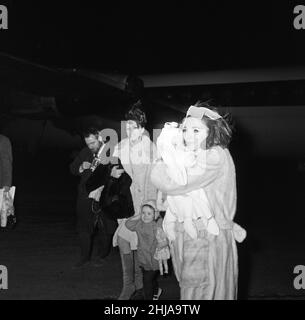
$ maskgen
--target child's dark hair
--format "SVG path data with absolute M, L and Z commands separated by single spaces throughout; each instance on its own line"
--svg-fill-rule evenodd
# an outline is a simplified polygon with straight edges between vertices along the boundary
M 206 148 L 209 149 L 215 146 L 220 146 L 225 149 L 230 144 L 232 136 L 232 131 L 233 127 L 231 121 L 231 115 L 228 113 L 218 119 L 214 120 L 206 116 L 203 116 L 202 120 L 205 122 L 209 130 L 208 136 L 206 140 Z M 219 113 L 216 107 L 210 105 L 209 101 L 205 102 L 197 101 L 194 107 L 204 107 L 212 110 Z
M 139 127 L 145 127 L 146 123 L 147 123 L 146 116 L 143 110 L 141 109 L 142 105 L 141 101 L 140 100 L 134 104 L 133 105 L 129 111 L 125 114 L 125 119 L 135 121 Z

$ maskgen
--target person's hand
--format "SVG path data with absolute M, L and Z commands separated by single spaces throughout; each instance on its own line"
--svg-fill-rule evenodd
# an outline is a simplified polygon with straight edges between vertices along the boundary
M 121 174 L 124 173 L 124 169 L 118 169 L 118 166 L 114 166 L 111 171 L 111 177 L 113 177 L 117 179 L 121 177 L 119 176 L 123 175 Z
M 141 214 L 138 214 L 134 216 L 129 219 L 133 221 L 134 220 L 139 220 L 141 218 Z
M 86 161 L 84 161 L 81 165 L 79 169 L 80 173 L 81 173 L 85 170 L 89 169 L 91 165 L 91 163 Z

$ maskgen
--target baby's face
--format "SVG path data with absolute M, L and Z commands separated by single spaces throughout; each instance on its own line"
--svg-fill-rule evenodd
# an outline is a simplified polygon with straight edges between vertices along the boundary
M 155 218 L 155 213 L 153 209 L 151 207 L 147 206 L 143 206 L 142 211 L 142 213 L 141 218 L 144 223 L 148 223 L 152 222 Z

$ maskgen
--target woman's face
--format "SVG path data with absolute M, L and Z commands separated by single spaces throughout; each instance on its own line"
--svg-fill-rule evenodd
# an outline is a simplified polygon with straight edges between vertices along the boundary
M 139 140 L 139 139 L 142 135 L 145 129 L 139 126 L 138 126 L 136 122 L 132 120 L 128 120 L 126 123 L 126 131 L 127 135 L 130 140 L 131 141 L 135 141 Z
M 204 149 L 205 149 L 205 144 L 207 136 L 208 136 L 209 130 L 206 124 L 202 120 L 195 118 L 190 117 L 185 119 L 182 125 L 182 129 L 184 142 L 186 146 L 189 150 L 195 151 L 199 149 L 200 147 Z

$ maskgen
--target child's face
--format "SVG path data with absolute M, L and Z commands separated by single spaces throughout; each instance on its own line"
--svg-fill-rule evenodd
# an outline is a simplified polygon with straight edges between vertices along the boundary
M 155 213 L 153 209 L 151 207 L 147 206 L 143 206 L 142 211 L 142 213 L 141 218 L 144 223 L 148 223 L 152 222 L 155 218 Z

